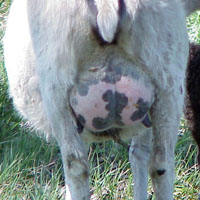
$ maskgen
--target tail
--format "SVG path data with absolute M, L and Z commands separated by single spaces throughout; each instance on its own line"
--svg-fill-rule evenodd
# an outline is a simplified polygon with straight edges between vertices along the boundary
M 199 151 L 198 154 L 198 163 L 200 166 L 200 45 L 192 44 L 190 46 L 190 51 L 188 63 L 187 72 L 186 84 L 187 90 L 187 97 L 186 116 L 187 120 L 188 120 L 191 127 L 193 137 L 196 142 L 198 146 Z
M 100 38 L 107 43 L 112 43 L 115 39 L 118 29 L 121 17 L 122 17 L 122 12 L 124 11 L 124 7 L 125 5 L 124 0 L 88 0 L 89 7 L 93 14 L 93 19 L 95 18 L 96 20 L 93 24 L 96 33 L 98 33 Z

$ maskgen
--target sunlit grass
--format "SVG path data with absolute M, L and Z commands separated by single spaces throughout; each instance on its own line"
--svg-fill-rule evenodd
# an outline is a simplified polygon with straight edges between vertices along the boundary
M 195 13 L 190 16 L 187 20 L 188 30 L 189 34 L 189 38 L 191 41 L 200 43 L 200 11 L 199 11 Z

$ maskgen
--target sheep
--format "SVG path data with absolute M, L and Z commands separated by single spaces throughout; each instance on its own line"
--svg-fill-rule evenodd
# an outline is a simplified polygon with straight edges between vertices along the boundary
M 188 64 L 186 72 L 186 85 L 187 93 L 185 115 L 189 125 L 192 131 L 192 134 L 198 146 L 199 151 L 200 149 L 200 130 L 199 126 L 200 120 L 200 103 L 199 99 L 200 95 L 199 93 L 200 77 L 200 45 L 192 43 L 190 45 L 190 51 L 189 55 Z M 200 152 L 198 152 L 198 156 L 197 159 L 199 166 L 200 164 Z
M 15 0 L 11 7 L 7 28 L 4 40 L 5 62 L 9 83 L 9 90 L 15 106 L 21 115 L 30 122 L 35 129 L 44 132 L 46 136 L 55 138 L 60 148 L 65 176 L 66 188 L 66 200 L 90 200 L 89 179 L 89 170 L 87 152 L 90 143 L 113 139 L 118 142 L 131 141 L 129 152 L 129 157 L 134 176 L 134 200 L 147 200 L 147 188 L 148 170 L 151 177 L 155 194 L 157 200 L 173 200 L 174 164 L 174 151 L 184 99 L 185 89 L 185 75 L 188 53 L 188 40 L 185 17 L 199 7 L 199 0 L 153 0 L 108 0 L 61 0 L 57 1 L 45 0 Z

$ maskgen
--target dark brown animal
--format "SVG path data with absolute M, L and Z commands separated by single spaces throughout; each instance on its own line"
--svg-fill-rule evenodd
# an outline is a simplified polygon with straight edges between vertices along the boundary
M 191 128 L 193 137 L 197 144 L 200 152 L 200 45 L 196 44 L 190 44 L 190 48 L 188 64 L 186 78 L 186 86 L 187 92 L 186 107 L 185 114 Z M 200 166 L 200 153 L 199 151 L 198 153 L 198 163 Z

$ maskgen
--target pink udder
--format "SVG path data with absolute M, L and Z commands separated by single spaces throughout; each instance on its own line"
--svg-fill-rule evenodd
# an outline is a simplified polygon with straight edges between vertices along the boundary
M 103 126 L 102 124 L 102 130 L 110 128 L 113 126 L 131 126 L 138 122 L 143 120 L 145 116 L 139 119 L 133 120 L 131 118 L 132 114 L 138 110 L 138 106 L 137 102 L 141 99 L 145 102 L 149 102 L 149 107 L 152 102 L 152 89 L 148 88 L 145 85 L 143 80 L 135 80 L 130 77 L 126 76 L 122 76 L 118 82 L 114 83 L 107 83 L 100 80 L 97 84 L 89 85 L 88 91 L 87 95 L 80 95 L 76 90 L 74 97 L 78 103 L 72 106 L 78 118 L 81 116 L 83 126 L 92 131 L 96 131 L 101 129 L 96 126 L 94 122 L 97 119 L 102 119 Z M 110 90 L 113 94 L 116 92 L 125 96 L 128 101 L 123 101 L 127 103 L 123 108 L 118 117 L 115 111 L 121 109 L 118 108 L 119 104 L 114 105 L 117 101 L 114 100 L 113 102 L 114 107 L 112 106 L 112 102 L 105 101 L 104 94 Z M 120 124 L 118 122 L 120 118 Z
M 150 103 L 152 100 L 152 91 L 146 87 L 145 87 L 144 83 L 140 80 L 134 80 L 128 77 L 122 77 L 120 81 L 116 83 L 116 90 L 120 93 L 124 93 L 128 98 L 128 104 L 123 110 L 121 115 L 123 123 L 128 126 L 131 125 L 133 125 L 133 121 L 130 118 L 131 114 L 139 109 L 136 108 L 138 107 L 137 103 L 140 98 L 141 98 L 145 101 Z

